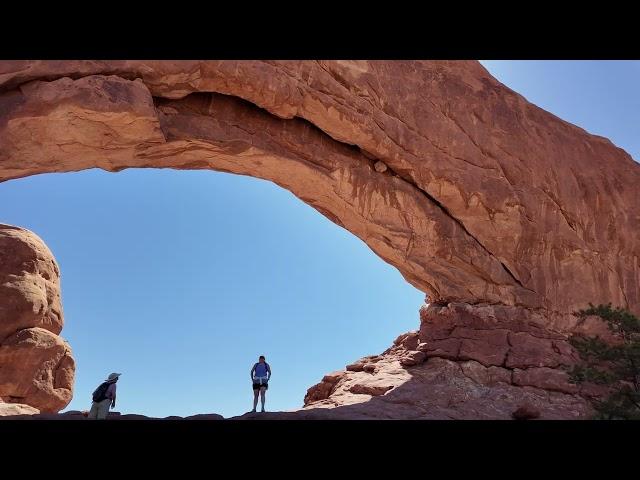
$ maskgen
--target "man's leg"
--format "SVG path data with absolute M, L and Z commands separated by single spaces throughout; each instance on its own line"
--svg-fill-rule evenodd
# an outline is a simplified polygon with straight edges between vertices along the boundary
M 93 420 L 97 419 L 98 410 L 98 406 L 99 404 L 95 402 L 92 402 L 92 404 L 89 413 L 87 417 L 88 419 Z
M 266 411 L 265 410 L 265 399 L 266 387 L 261 387 L 260 390 L 261 398 L 262 412 Z
M 99 403 L 97 419 L 105 420 L 107 417 L 111 403 L 111 399 L 105 399 Z
M 258 401 L 258 397 L 259 393 L 258 389 L 254 389 L 254 397 L 253 408 L 252 412 L 255 412 L 256 410 L 257 405 Z

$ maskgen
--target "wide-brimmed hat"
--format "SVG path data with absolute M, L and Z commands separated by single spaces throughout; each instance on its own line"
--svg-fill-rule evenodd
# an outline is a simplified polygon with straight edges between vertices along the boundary
M 118 377 L 122 374 L 120 373 L 111 373 L 106 380 L 106 381 L 110 381 L 118 379 Z

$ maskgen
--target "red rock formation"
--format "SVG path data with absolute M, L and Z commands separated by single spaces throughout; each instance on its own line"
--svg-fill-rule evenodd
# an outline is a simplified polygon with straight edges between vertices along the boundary
M 63 318 L 59 286 L 59 269 L 51 253 L 42 240 L 32 233 L 20 228 L 0 224 L 0 399 L 7 403 L 26 404 L 45 412 L 55 412 L 67 405 L 72 397 L 75 364 L 68 344 L 57 335 L 62 330 Z
M 586 301 L 610 301 L 638 312 L 639 240 L 632 233 L 640 227 L 638 184 L 640 168 L 624 151 L 540 109 L 492 78 L 477 62 L 412 62 L 122 61 L 4 62 L 0 65 L 0 180 L 40 173 L 98 167 L 114 171 L 129 167 L 209 168 L 271 179 L 289 190 L 367 242 L 373 250 L 400 270 L 407 280 L 428 293 L 433 301 L 485 302 L 524 306 L 568 313 Z
M 405 279 L 428 294 L 430 303 L 468 305 L 438 311 L 431 323 L 423 319 L 418 346 L 407 348 L 398 364 L 403 371 L 438 365 L 466 384 L 470 380 L 458 366 L 464 363 L 476 378 L 511 376 L 510 389 L 544 388 L 570 396 L 558 371 L 573 356 L 565 341 L 566 333 L 583 327 L 571 313 L 589 302 L 611 302 L 640 314 L 640 239 L 635 234 L 640 228 L 640 167 L 624 152 L 603 138 L 592 135 L 536 107 L 495 80 L 477 62 L 445 61 L 394 62 L 372 61 L 0 61 L 0 181 L 39 173 L 73 171 L 95 167 L 113 171 L 131 167 L 160 167 L 219 170 L 265 178 L 279 184 L 367 243 L 381 258 L 399 269 Z M 390 385 L 386 382 L 348 387 L 352 397 L 381 392 Z M 367 361 L 347 375 L 373 375 L 386 362 Z M 336 385 L 327 380 L 321 390 L 337 395 Z M 392 398 L 395 387 L 375 398 Z
M 39 414 L 40 412 L 39 410 L 31 406 L 17 403 L 6 403 L 0 401 L 0 420 L 7 417 L 18 416 L 29 416 Z
M 28 328 L 42 328 L 58 335 L 63 327 L 62 310 L 59 287 L 59 270 L 52 254 L 42 240 L 34 234 L 22 228 L 0 224 L 0 319 L 0 342 L 20 330 Z
M 305 399 L 305 410 L 323 409 L 325 418 L 344 417 L 379 419 L 508 419 L 526 416 L 520 409 L 536 410 L 541 419 L 583 418 L 592 411 L 580 387 L 570 383 L 563 368 L 573 365 L 579 357 L 567 341 L 567 335 L 544 329 L 544 318 L 532 318 L 528 310 L 516 307 L 492 306 L 479 307 L 462 304 L 450 304 L 446 307 L 432 306 L 421 309 L 421 329 L 397 337 L 392 347 L 380 355 L 366 357 L 310 388 Z

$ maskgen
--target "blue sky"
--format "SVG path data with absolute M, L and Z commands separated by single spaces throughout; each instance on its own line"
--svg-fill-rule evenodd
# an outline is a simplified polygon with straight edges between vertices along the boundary
M 640 61 L 533 61 L 529 60 L 515 61 L 490 61 L 482 60 L 482 64 L 495 77 L 510 88 L 522 95 L 529 101 L 567 121 L 575 124 L 591 133 L 609 138 L 615 145 L 627 151 L 636 161 L 640 160 Z
M 66 410 L 88 409 L 92 390 L 112 371 L 121 372 L 117 411 L 158 417 L 213 412 L 230 417 L 250 410 L 252 399 L 249 371 L 259 354 L 265 354 L 274 371 L 267 399 L 267 410 L 282 410 L 300 408 L 306 389 L 327 374 L 363 356 L 383 352 L 398 334 L 418 327 L 418 310 L 425 295 L 405 282 L 394 268 L 384 263 L 362 242 L 278 186 L 262 180 L 216 172 L 135 169 L 114 174 L 93 170 L 75 173 L 41 175 L 0 184 L 0 222 L 23 226 L 36 232 L 48 244 L 61 267 L 65 326 L 62 335 L 71 343 L 77 364 L 74 398 Z M 640 62 L 482 61 L 498 79 L 534 103 L 593 133 L 605 136 L 640 159 Z

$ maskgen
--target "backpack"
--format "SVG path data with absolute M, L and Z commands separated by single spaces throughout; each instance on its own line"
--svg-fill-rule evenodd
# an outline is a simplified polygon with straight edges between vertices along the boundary
M 106 392 L 110 385 L 110 383 L 108 382 L 104 382 L 92 393 L 92 398 L 94 402 L 98 402 L 102 401 L 106 399 Z

